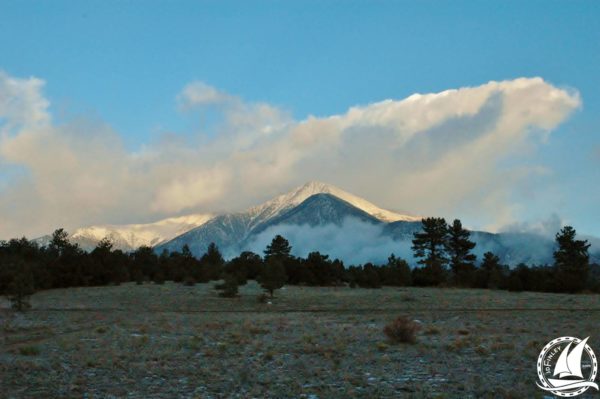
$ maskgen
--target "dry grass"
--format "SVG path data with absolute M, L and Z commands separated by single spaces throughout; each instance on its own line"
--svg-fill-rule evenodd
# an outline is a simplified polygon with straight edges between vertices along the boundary
M 540 349 L 549 340 L 567 333 L 582 336 L 592 335 L 600 320 L 600 299 L 591 295 L 565 296 L 551 294 L 449 289 L 412 288 L 368 290 L 333 287 L 329 288 L 285 287 L 270 306 L 255 300 L 262 290 L 254 282 L 240 288 L 240 298 L 233 300 L 219 298 L 208 283 L 185 286 L 168 282 L 163 285 L 148 284 L 46 291 L 32 297 L 33 310 L 24 314 L 16 314 L 6 309 L 8 305 L 0 300 L 0 397 L 22 398 L 53 397 L 121 397 L 144 398 L 171 397 L 194 398 L 368 397 L 387 398 L 409 397 L 422 398 L 537 397 L 540 393 L 535 384 L 535 362 Z M 393 345 L 383 340 L 382 329 L 399 314 L 424 327 L 416 332 L 417 343 L 411 345 Z M 564 310 L 556 310 L 567 298 L 572 300 Z M 600 348 L 600 341 L 589 341 L 594 349 Z M 36 348 L 22 353 L 19 348 Z
M 38 347 L 34 346 L 22 346 L 18 348 L 18 352 L 20 355 L 27 356 L 36 356 L 40 354 L 40 350 Z
M 383 330 L 384 334 L 389 338 L 391 342 L 396 343 L 408 343 L 412 344 L 416 343 L 417 338 L 416 337 L 417 332 L 421 327 L 413 320 L 405 316 L 400 316 L 390 323 L 385 326 Z

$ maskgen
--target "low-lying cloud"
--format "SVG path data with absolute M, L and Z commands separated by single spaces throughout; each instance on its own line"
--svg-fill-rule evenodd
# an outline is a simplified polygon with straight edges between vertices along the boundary
M 244 249 L 257 253 L 261 253 L 271 241 L 275 235 L 281 235 L 287 239 L 292 246 L 292 255 L 305 257 L 311 252 L 317 251 L 329 255 L 331 259 L 339 259 L 350 265 L 356 265 L 370 262 L 382 265 L 392 253 L 399 257 L 412 261 L 411 243 L 407 241 L 396 241 L 383 233 L 383 225 L 366 222 L 350 217 L 343 220 L 340 225 L 331 224 L 320 226 L 298 225 L 279 225 L 270 227 L 253 238 L 251 242 L 246 245 Z
M 43 95 L 44 81 L 38 78 L 20 79 L 0 72 L 0 239 L 21 235 L 37 236 L 60 226 L 70 229 L 89 224 L 143 222 L 191 212 L 208 212 L 243 209 L 310 180 L 320 180 L 334 184 L 387 208 L 425 215 L 458 215 L 477 218 L 484 225 L 500 226 L 513 221 L 520 208 L 513 196 L 516 186 L 545 171 L 530 160 L 523 162 L 519 158 L 542 145 L 547 135 L 570 115 L 581 103 L 577 92 L 556 87 L 539 78 L 523 78 L 428 94 L 416 94 L 401 100 L 388 100 L 350 108 L 344 114 L 295 120 L 287 111 L 266 103 L 251 103 L 201 82 L 192 82 L 173 100 L 184 113 L 218 113 L 217 122 L 194 134 L 171 135 L 156 144 L 140 143 L 140 149 L 134 152 L 126 150 L 120 135 L 107 124 L 82 120 L 59 124 L 53 121 L 49 100 Z

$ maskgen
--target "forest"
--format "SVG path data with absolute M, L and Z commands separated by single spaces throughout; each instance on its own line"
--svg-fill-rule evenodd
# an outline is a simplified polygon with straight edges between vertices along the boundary
M 422 220 L 422 230 L 414 234 L 412 248 L 417 264 L 413 267 L 405 260 L 391 254 L 386 264 L 346 265 L 341 261 L 318 252 L 311 252 L 305 258 L 293 256 L 291 243 L 280 235 L 275 236 L 262 255 L 245 251 L 226 262 L 215 243 L 208 246 L 206 253 L 199 258 L 194 257 L 186 245 L 179 251 L 156 254 L 153 248 L 143 246 L 129 254 L 113 247 L 113 243 L 107 238 L 100 241 L 94 250 L 87 252 L 68 240 L 68 233 L 63 229 L 55 230 L 48 245 L 41 246 L 25 238 L 0 241 L 0 295 L 7 296 L 16 310 L 23 310 L 29 307 L 29 297 L 37 291 L 57 288 L 114 285 L 128 282 L 161 284 L 168 280 L 191 286 L 197 283 L 215 282 L 215 288 L 222 297 L 236 297 L 239 286 L 246 284 L 248 280 L 257 280 L 265 292 L 263 300 L 274 296 L 274 292 L 285 285 L 326 286 L 344 286 L 374 289 L 384 286 L 428 286 L 574 293 L 585 292 L 600 293 L 600 264 L 590 264 L 588 251 L 590 244 L 585 240 L 577 240 L 575 228 L 568 225 L 555 234 L 556 248 L 553 254 L 554 263 L 549 265 L 504 265 L 495 254 L 488 252 L 480 260 L 472 253 L 476 245 L 470 238 L 470 233 L 458 219 L 448 224 L 444 218 L 427 218 Z

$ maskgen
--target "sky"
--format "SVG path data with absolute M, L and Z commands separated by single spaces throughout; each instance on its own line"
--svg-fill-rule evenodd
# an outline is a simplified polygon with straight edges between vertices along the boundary
M 600 236 L 600 134 L 600 3 L 596 1 L 466 1 L 446 2 L 358 1 L 189 1 L 51 1 L 0 1 L 0 238 L 43 235 L 61 226 L 70 229 L 93 224 L 141 223 L 193 212 L 235 211 L 256 204 L 310 180 L 326 181 L 389 209 L 415 214 L 460 218 L 471 228 L 492 230 L 557 229 L 562 224 L 572 224 L 580 233 Z

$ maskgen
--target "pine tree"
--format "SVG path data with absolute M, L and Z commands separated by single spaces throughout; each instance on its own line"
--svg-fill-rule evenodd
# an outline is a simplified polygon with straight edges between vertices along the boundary
M 408 286 L 412 284 L 412 279 L 410 267 L 404 259 L 398 258 L 393 254 L 388 257 L 388 261 L 387 265 L 383 266 L 383 285 L 394 286 Z
M 422 220 L 422 232 L 416 232 L 412 241 L 412 248 L 415 258 L 419 258 L 418 263 L 424 265 L 423 269 L 416 272 L 414 276 L 419 276 L 419 285 L 438 285 L 445 281 L 445 267 L 448 261 L 445 253 L 445 249 L 448 233 L 446 222 L 444 218 L 426 218 Z
M 219 296 L 228 298 L 232 298 L 238 296 L 238 291 L 239 283 L 238 276 L 232 273 L 226 273 L 224 276 L 224 281 L 222 284 L 218 284 L 214 287 L 220 291 Z
M 113 281 L 118 281 L 118 274 L 117 265 L 113 258 L 113 242 L 108 238 L 106 237 L 101 240 L 90 254 L 91 260 L 92 260 L 89 264 L 92 270 L 88 270 L 88 275 L 86 276 L 89 280 L 89 285 L 105 285 Z
M 70 242 L 68 240 L 68 233 L 62 228 L 61 228 L 54 231 L 50 242 L 48 248 L 50 251 L 55 253 L 55 256 L 59 256 L 67 249 L 71 246 Z
M 7 288 L 7 299 L 12 303 L 12 308 L 18 311 L 22 311 L 30 308 L 31 306 L 29 300 L 30 296 L 35 293 L 32 271 L 22 259 L 14 259 L 11 263 L 12 275 L 12 279 Z
M 208 246 L 207 251 L 201 258 L 202 262 L 207 264 L 216 266 L 220 266 L 225 262 L 220 251 L 216 244 L 212 242 Z
M 482 288 L 488 288 L 497 289 L 501 287 L 503 278 L 502 269 L 503 268 L 500 262 L 500 258 L 491 252 L 487 251 L 483 256 L 482 262 L 476 273 L 477 287 Z
M 188 286 L 189 285 L 198 281 L 208 281 L 208 277 L 203 276 L 203 272 L 202 268 L 199 264 L 199 262 L 193 255 L 188 245 L 184 243 L 181 253 L 172 254 L 174 257 L 175 268 L 174 277 L 174 281 L 181 282 L 186 281 Z
M 158 258 L 153 249 L 147 246 L 140 246 L 133 254 L 133 265 L 135 272 L 135 278 L 137 283 L 140 284 L 147 280 L 154 280 L 159 271 L 159 263 Z
M 201 274 L 198 281 L 214 280 L 219 279 L 224 264 L 224 260 L 222 254 L 217 246 L 214 242 L 209 244 L 207 251 L 200 259 L 200 264 L 202 269 Z
M 268 292 L 271 298 L 273 297 L 274 290 L 281 288 L 285 284 L 287 277 L 284 266 L 282 260 L 278 257 L 272 256 L 268 258 L 260 276 L 259 277 L 259 282 L 262 288 L 267 292 Z
M 240 282 L 241 283 L 245 284 L 247 280 L 251 279 L 255 280 L 260 273 L 263 267 L 263 260 L 259 255 L 249 251 L 244 251 L 238 256 L 230 260 L 225 267 L 227 273 L 232 273 L 237 275 Z
M 452 225 L 448 225 L 448 238 L 445 244 L 446 251 L 450 257 L 450 266 L 453 273 L 454 281 L 457 285 L 466 287 L 474 285 L 474 277 L 476 256 L 470 252 L 477 245 L 470 240 L 470 232 L 463 228 L 460 220 L 455 219 Z
M 582 290 L 586 285 L 589 272 L 589 256 L 588 251 L 590 244 L 585 240 L 575 240 L 576 232 L 574 228 L 570 226 L 565 226 L 560 232 L 556 234 L 556 241 L 558 248 L 554 253 L 556 273 L 556 286 L 560 291 L 569 292 L 577 292 Z
M 358 283 L 360 287 L 365 288 L 381 288 L 381 281 L 377 267 L 371 263 L 366 263 L 362 269 L 362 274 L 359 275 Z
M 270 245 L 268 245 L 264 252 L 265 256 L 265 261 L 267 261 L 272 257 L 277 257 L 283 260 L 289 258 L 292 248 L 289 243 L 285 238 L 280 235 L 276 235 L 273 239 Z

